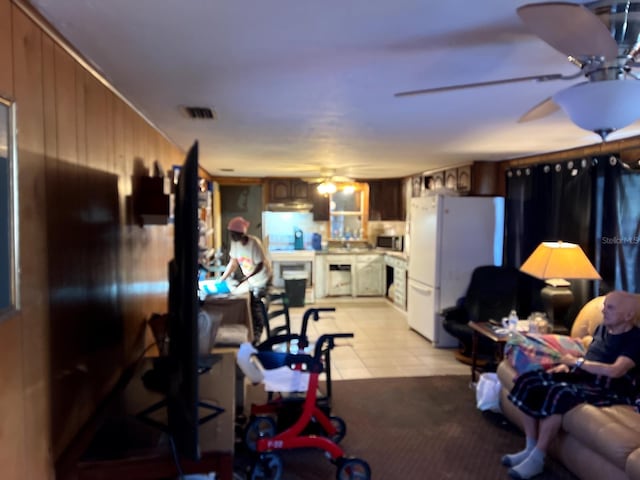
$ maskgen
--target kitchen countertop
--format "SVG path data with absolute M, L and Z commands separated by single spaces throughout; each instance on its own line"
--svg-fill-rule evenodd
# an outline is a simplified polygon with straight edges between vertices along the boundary
M 294 260 L 308 261 L 312 260 L 317 255 L 365 255 L 370 254 L 387 255 L 404 260 L 408 260 L 408 256 L 406 252 L 402 252 L 380 249 L 350 248 L 333 248 L 326 250 L 280 250 L 270 251 L 269 255 L 272 261 L 296 261 Z
M 351 255 L 368 254 L 377 254 L 382 253 L 373 249 L 353 248 L 348 249 L 346 248 L 333 248 L 325 250 L 315 252 L 320 255 L 332 255 L 336 254 L 340 255 L 342 254 L 346 255 L 347 254 Z
M 272 251 L 268 251 L 268 255 L 272 261 L 313 261 L 315 257 L 316 251 L 314 250 L 276 250 Z
M 353 248 L 349 249 L 343 248 L 339 248 L 337 249 L 332 249 L 317 251 L 316 254 L 323 255 L 332 255 L 336 254 L 353 255 L 365 255 L 370 254 L 387 255 L 404 260 L 408 260 L 408 255 L 404 252 L 393 251 L 382 249 L 369 249 Z
M 395 257 L 404 260 L 408 261 L 409 259 L 409 255 L 405 252 L 393 251 L 389 251 L 387 250 L 383 252 L 383 253 L 389 256 Z

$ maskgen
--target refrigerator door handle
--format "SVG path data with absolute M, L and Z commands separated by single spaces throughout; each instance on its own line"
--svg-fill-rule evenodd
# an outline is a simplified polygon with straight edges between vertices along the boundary
M 434 290 L 430 287 L 424 287 L 420 284 L 416 282 L 410 280 L 410 284 L 412 288 L 426 295 L 431 295 L 433 291 Z

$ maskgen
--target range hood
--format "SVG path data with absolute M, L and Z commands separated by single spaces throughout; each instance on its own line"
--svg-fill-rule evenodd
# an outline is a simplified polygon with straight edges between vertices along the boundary
M 310 203 L 306 202 L 283 202 L 281 203 L 271 203 L 267 204 L 266 211 L 281 212 L 310 212 L 314 206 Z

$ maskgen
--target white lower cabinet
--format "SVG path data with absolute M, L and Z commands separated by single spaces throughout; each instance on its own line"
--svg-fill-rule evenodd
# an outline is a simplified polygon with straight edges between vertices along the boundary
M 384 295 L 385 283 L 385 267 L 383 255 L 355 255 L 355 296 L 380 296 Z
M 317 299 L 328 296 L 383 296 L 385 292 L 385 269 L 384 256 L 380 254 L 372 254 L 345 253 L 341 254 L 316 255 L 315 291 Z
M 407 310 L 407 262 L 406 258 L 402 258 L 394 255 L 385 255 L 385 264 L 390 267 L 392 267 L 393 275 L 392 281 L 394 287 L 392 300 L 394 304 L 403 310 Z

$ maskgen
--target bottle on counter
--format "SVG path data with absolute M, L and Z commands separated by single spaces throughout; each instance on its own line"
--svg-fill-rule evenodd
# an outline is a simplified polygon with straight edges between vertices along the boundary
M 517 313 L 515 309 L 512 309 L 509 314 L 508 319 L 508 329 L 512 332 L 516 332 L 518 328 L 518 322 L 519 318 Z
M 300 228 L 295 228 L 294 231 L 294 249 L 297 250 L 302 250 L 304 249 L 304 245 L 303 232 Z

